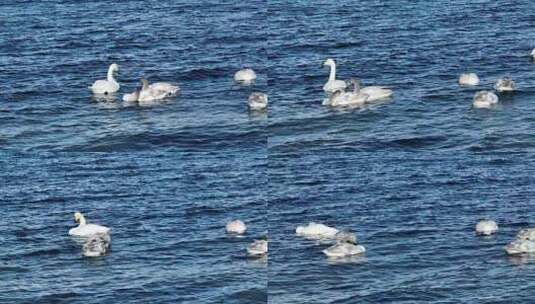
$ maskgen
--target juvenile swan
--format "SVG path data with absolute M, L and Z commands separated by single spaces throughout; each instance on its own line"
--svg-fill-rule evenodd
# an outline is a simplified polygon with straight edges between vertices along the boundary
M 489 91 L 480 91 L 475 94 L 473 101 L 473 107 L 478 108 L 489 108 L 496 105 L 498 102 L 498 97 L 493 93 Z
M 254 242 L 247 247 L 247 251 L 248 255 L 253 256 L 262 256 L 268 253 L 268 241 L 266 240 L 254 240 Z
M 296 229 L 296 235 L 304 237 L 310 239 L 334 239 L 339 230 L 325 225 L 311 222 L 306 226 L 298 226 Z
M 228 222 L 226 225 L 226 230 L 228 233 L 241 234 L 245 233 L 245 232 L 247 229 L 246 225 L 240 220 L 238 219 Z
M 463 86 L 474 86 L 478 85 L 480 81 L 478 76 L 474 73 L 464 73 L 460 75 L 459 80 L 459 84 Z
M 359 92 L 368 96 L 367 99 L 368 102 L 389 98 L 393 95 L 393 91 L 391 89 L 381 86 L 371 86 L 360 88 L 360 81 L 357 80 L 355 84 L 355 91 Z
M 496 83 L 494 87 L 498 92 L 510 92 L 515 90 L 516 89 L 516 85 L 514 81 L 510 78 L 509 77 L 506 77 L 499 79 Z
M 252 83 L 256 78 L 256 74 L 253 69 L 248 68 L 237 71 L 234 76 L 234 80 L 237 82 L 242 83 L 247 85 Z
M 105 233 L 98 233 L 90 236 L 84 244 L 82 250 L 82 254 L 87 257 L 97 257 L 102 256 L 108 253 L 111 245 L 111 239 L 109 234 Z
M 70 229 L 68 233 L 72 236 L 84 237 L 88 237 L 94 234 L 99 233 L 109 233 L 110 229 L 104 226 L 93 224 L 87 224 L 84 216 L 79 212 L 74 212 L 74 218 L 75 222 L 79 223 L 79 226 L 74 228 Z
M 477 223 L 477 224 L 475 228 L 477 236 L 478 235 L 484 235 L 486 236 L 494 234 L 498 231 L 498 226 L 496 222 L 492 220 L 482 220 Z
M 369 99 L 369 95 L 361 92 L 359 92 L 360 87 L 359 82 L 356 78 L 352 78 L 347 82 L 354 87 L 352 91 L 346 91 L 342 89 L 337 90 L 330 98 L 329 103 L 332 106 L 342 106 L 361 105 L 365 103 Z
M 143 78 L 141 79 L 142 87 L 138 97 L 138 102 L 149 102 L 163 99 L 174 96 L 179 92 L 179 87 L 163 82 L 154 83 L 150 85 L 146 79 Z
M 119 67 L 116 63 L 112 63 L 109 67 L 106 80 L 96 80 L 90 88 L 93 94 L 101 94 L 106 95 L 117 92 L 120 87 L 119 83 L 114 79 L 114 73 L 119 72 Z
M 345 89 L 347 85 L 345 81 L 340 80 L 336 80 L 336 65 L 334 60 L 330 58 L 325 61 L 323 65 L 325 66 L 329 66 L 330 68 L 330 72 L 328 80 L 323 87 L 323 90 L 328 93 L 333 93 L 339 90 L 343 90 Z
M 364 253 L 366 251 L 364 246 L 351 243 L 347 242 L 338 242 L 338 243 L 322 251 L 323 253 L 329 257 L 338 258 L 350 256 Z
M 268 95 L 260 92 L 254 92 L 249 96 L 248 100 L 248 104 L 250 109 L 253 110 L 262 110 L 267 108 L 268 102 Z

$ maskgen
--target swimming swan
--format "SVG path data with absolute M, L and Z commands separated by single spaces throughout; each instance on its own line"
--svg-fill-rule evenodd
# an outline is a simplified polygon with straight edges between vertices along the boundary
M 87 257 L 97 257 L 102 256 L 108 253 L 111 246 L 111 238 L 109 234 L 105 233 L 98 233 L 92 235 L 87 239 L 82 248 L 82 254 Z
M 137 101 L 142 103 L 145 102 L 149 102 L 163 99 L 174 96 L 179 92 L 179 87 L 163 82 L 154 83 L 149 85 L 148 81 L 142 77 L 141 81 L 142 87 L 139 93 L 138 99 Z
M 533 61 L 534 59 L 535 61 L 535 49 L 533 49 L 530 54 L 530 55 Z
M 85 218 L 82 213 L 78 212 L 74 212 L 74 218 L 75 222 L 79 223 L 79 226 L 74 228 L 70 229 L 68 233 L 72 236 L 83 237 L 88 237 L 94 234 L 99 233 L 109 233 L 110 229 L 107 227 L 94 224 L 87 224 Z
M 246 225 L 240 220 L 238 219 L 228 222 L 226 225 L 226 229 L 227 233 L 242 234 L 247 230 L 247 229 Z
M 94 94 L 101 94 L 106 95 L 117 92 L 120 87 L 119 83 L 114 79 L 114 73 L 119 71 L 119 67 L 116 63 L 112 63 L 109 67 L 106 80 L 98 80 L 94 82 L 90 89 Z
M 370 95 L 360 92 L 359 93 L 359 88 L 358 79 L 352 78 L 348 81 L 350 85 L 353 85 L 353 91 L 346 91 L 342 89 L 335 91 L 333 95 L 330 97 L 329 104 L 332 106 L 341 106 L 360 105 L 364 104 L 368 99 Z
M 323 90 L 328 93 L 333 93 L 339 90 L 344 90 L 347 86 L 346 82 L 341 80 L 336 80 L 336 65 L 334 60 L 330 58 L 323 63 L 323 66 L 328 66 L 330 67 L 330 71 L 329 78 L 327 82 L 323 87 Z
M 364 253 L 366 251 L 365 247 L 361 245 L 357 245 L 349 242 L 338 242 L 338 243 L 322 251 L 323 253 L 329 257 L 336 258 L 341 258 Z
M 474 86 L 478 85 L 480 81 L 478 76 L 474 73 L 464 73 L 460 75 L 459 80 L 459 84 L 463 86 Z
M 256 257 L 265 255 L 268 251 L 268 241 L 266 240 L 254 240 L 254 242 L 247 247 L 247 251 L 248 255 Z
M 248 68 L 237 71 L 234 76 L 234 81 L 248 85 L 252 83 L 256 78 L 256 74 L 253 69 Z
M 514 81 L 510 78 L 509 77 L 506 77 L 499 79 L 496 83 L 494 87 L 498 92 L 510 92 L 515 90 L 516 89 L 516 85 Z
M 535 228 L 530 228 L 526 229 L 521 229 L 518 233 L 515 239 L 505 247 L 505 251 L 510 255 L 523 254 L 527 253 L 531 254 L 535 253 Z
M 473 107 L 476 108 L 489 108 L 495 105 L 497 105 L 498 101 L 498 97 L 493 92 L 487 91 L 480 91 L 475 94 L 473 101 Z
M 123 101 L 128 102 L 137 102 L 139 98 L 140 91 L 141 90 L 137 89 L 135 91 L 129 94 L 124 94 L 123 97 Z
M 371 86 L 360 88 L 360 83 L 358 80 L 355 85 L 357 91 L 361 93 L 361 94 L 365 94 L 368 95 L 367 102 L 368 102 L 385 99 L 390 98 L 393 94 L 393 90 L 390 89 L 386 87 L 380 86 Z
M 475 228 L 477 236 L 478 235 L 483 235 L 488 236 L 494 234 L 498 231 L 498 226 L 496 222 L 492 220 L 482 220 L 477 223 L 477 224 Z
M 311 222 L 306 226 L 298 226 L 296 229 L 296 235 L 304 237 L 310 239 L 334 239 L 339 230 L 325 225 Z
M 249 96 L 248 100 L 248 104 L 250 109 L 253 110 L 262 110 L 267 108 L 268 100 L 268 95 L 260 92 L 254 92 Z

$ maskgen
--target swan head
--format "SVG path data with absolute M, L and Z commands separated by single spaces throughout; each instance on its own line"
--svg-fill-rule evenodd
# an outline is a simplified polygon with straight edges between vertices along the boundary
M 330 58 L 326 60 L 325 61 L 323 64 L 323 66 L 334 66 L 335 64 L 334 60 Z
M 80 224 L 82 225 L 86 223 L 85 220 L 85 218 L 82 213 L 77 211 L 77 212 L 74 213 L 74 220 L 75 222 Z
M 109 68 L 110 71 L 114 72 L 118 72 L 119 70 L 119 65 L 115 63 L 112 63 Z

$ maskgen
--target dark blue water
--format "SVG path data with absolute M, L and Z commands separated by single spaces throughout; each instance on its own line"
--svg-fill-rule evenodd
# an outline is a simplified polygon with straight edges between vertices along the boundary
M 535 66 L 527 56 L 535 44 L 535 4 L 527 0 L 510 3 L 486 1 L 248 1 L 129 1 L 112 4 L 100 1 L 3 1 L 0 6 L 0 231 L 0 303 L 504 303 L 531 303 L 535 286 L 535 260 L 531 257 L 507 257 L 503 249 L 520 228 L 533 226 L 534 214 L 535 118 Z M 128 106 L 119 101 L 94 101 L 86 87 L 104 76 L 111 61 L 120 64 L 121 93 L 133 91 L 141 77 L 180 84 L 182 95 L 152 107 Z M 351 110 L 332 109 L 321 105 L 328 72 L 320 65 L 329 56 L 338 62 L 338 78 L 360 77 L 365 85 L 386 85 L 395 89 L 394 99 Z M 326 246 L 295 237 L 295 227 L 313 221 L 355 230 L 367 253 L 357 258 L 332 262 L 320 252 Z M 75 210 L 83 211 L 88 219 L 112 227 L 112 253 L 101 259 L 85 259 L 67 234 Z M 501 98 L 500 107 L 492 110 L 472 110 L 471 100 L 476 90 L 491 89 L 496 78 L 504 76 L 515 78 L 520 91 Z M 245 259 L 244 247 L 270 227 L 270 261 Z M 247 111 L 246 97 L 254 90 L 270 92 L 269 116 Z M 473 232 L 474 224 L 482 217 L 494 218 L 501 227 L 497 236 L 477 239 Z M 259 77 L 254 87 L 237 87 L 232 80 L 233 72 L 243 67 L 254 67 Z M 242 218 L 250 228 L 243 238 L 228 237 L 223 231 L 226 220 Z M 461 88 L 456 84 L 459 73 L 475 71 L 483 81 L 478 88 Z
M 528 1 L 509 3 L 485 1 L 301 1 L 292 3 L 276 1 L 270 4 L 270 26 L 269 75 L 273 104 L 270 109 L 269 174 L 271 197 L 269 204 L 270 237 L 269 303 L 532 303 L 534 295 L 535 260 L 528 258 L 508 258 L 503 249 L 520 228 L 532 226 L 535 219 L 533 194 L 535 155 L 534 114 L 535 106 L 535 65 L 530 62 L 529 53 L 535 45 L 534 19 L 535 3 Z M 360 77 L 364 85 L 388 85 L 396 92 L 393 100 L 354 110 L 334 110 L 321 105 L 323 88 L 329 72 L 320 66 L 329 57 L 337 59 L 339 79 Z M 332 264 L 320 251 L 327 246 L 295 237 L 295 228 L 310 221 L 322 222 L 336 227 L 354 229 L 367 252 L 363 257 Z M 508 74 L 517 81 L 520 90 L 512 96 L 500 96 L 502 103 L 496 110 L 475 110 L 470 107 L 475 90 L 490 89 L 497 78 Z M 501 229 L 497 236 L 483 239 L 474 236 L 474 224 L 482 217 L 494 218 Z M 462 89 L 457 84 L 457 76 L 466 70 L 478 73 L 483 83 L 475 89 Z

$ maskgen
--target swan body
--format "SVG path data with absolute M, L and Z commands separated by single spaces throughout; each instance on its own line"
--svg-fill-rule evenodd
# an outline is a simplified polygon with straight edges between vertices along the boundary
M 139 93 L 138 99 L 137 101 L 141 103 L 155 101 L 164 99 L 170 97 L 175 96 L 179 91 L 178 86 L 170 85 L 172 84 L 160 82 L 149 85 L 148 81 L 142 77 L 141 81 L 142 87 Z
M 509 77 L 506 77 L 499 79 L 496 83 L 494 87 L 498 92 L 510 92 L 515 90 L 516 89 L 516 85 L 514 81 L 510 78 Z
M 340 258 L 355 255 L 364 253 L 366 250 L 364 246 L 360 245 L 356 245 L 351 243 L 345 242 L 338 242 L 338 243 L 322 251 L 323 253 L 329 257 L 338 258 Z
M 228 222 L 226 225 L 226 230 L 228 233 L 239 234 L 244 234 L 247 229 L 246 225 L 240 220 L 238 219 Z
M 474 73 L 464 73 L 460 75 L 459 80 L 459 84 L 463 86 L 474 86 L 478 85 L 480 81 L 478 76 Z
M 114 74 L 119 71 L 119 66 L 114 63 L 109 66 L 106 80 L 98 80 L 94 82 L 90 89 L 94 94 L 99 94 L 106 95 L 114 93 L 118 91 L 120 87 L 119 83 L 114 79 Z
M 97 257 L 102 256 L 108 253 L 111 246 L 111 239 L 109 234 L 105 233 L 98 233 L 92 235 L 87 239 L 82 248 L 82 254 L 87 257 Z
M 484 235 L 486 236 L 494 234 L 498 231 L 498 226 L 496 222 L 492 220 L 482 220 L 477 223 L 477 224 L 475 228 L 477 236 L 478 235 Z
M 367 101 L 369 102 L 389 98 L 393 95 L 393 91 L 390 89 L 385 87 L 379 86 L 367 86 L 369 87 L 364 87 L 359 91 L 363 94 L 369 95 L 368 96 Z
M 487 91 L 480 91 L 475 94 L 473 101 L 473 106 L 476 108 L 490 108 L 493 106 L 497 105 L 498 101 L 498 97 L 493 92 Z
M 296 229 L 296 235 L 311 239 L 334 239 L 339 230 L 325 225 L 311 222 L 306 226 L 298 226 Z
M 267 108 L 268 100 L 268 95 L 264 93 L 258 92 L 254 92 L 249 96 L 248 100 L 248 104 L 250 109 L 253 110 L 262 110 Z
M 95 234 L 100 233 L 109 233 L 110 229 L 104 226 L 93 224 L 87 224 L 84 216 L 79 212 L 74 213 L 74 218 L 77 223 L 79 223 L 79 226 L 74 228 L 70 229 L 68 233 L 72 236 L 83 237 L 88 237 Z
M 526 240 L 535 241 L 535 228 L 529 228 L 527 229 L 521 229 L 518 234 L 517 233 L 516 239 L 521 240 Z
M 234 76 L 234 80 L 237 82 L 245 84 L 250 84 L 257 78 L 256 74 L 253 69 L 247 68 L 237 71 Z
M 339 90 L 343 90 L 347 87 L 347 83 L 344 81 L 340 80 L 336 80 L 336 65 L 334 60 L 329 58 L 325 61 L 323 65 L 325 66 L 329 66 L 330 67 L 330 71 L 329 78 L 327 82 L 323 87 L 323 90 L 328 93 L 333 93 Z
M 344 242 L 348 243 L 357 244 L 357 237 L 355 233 L 350 231 L 339 231 L 339 232 L 335 234 L 334 238 L 339 242 Z
M 359 84 L 358 79 L 352 78 L 347 82 L 351 85 L 353 85 L 353 91 L 342 90 L 338 90 L 333 93 L 329 99 L 328 104 L 332 106 L 344 106 L 361 105 L 365 103 L 368 99 L 370 95 L 360 92 L 359 91 Z
M 251 256 L 262 256 L 268 253 L 268 241 L 266 240 L 254 240 L 254 242 L 247 247 L 247 253 Z
M 535 253 L 535 241 L 529 240 L 525 240 L 517 239 L 509 243 L 506 247 L 505 245 L 505 250 L 509 255 L 526 254 L 531 254 Z
M 533 49 L 530 54 L 530 55 L 533 61 L 534 59 L 535 61 L 535 49 Z

